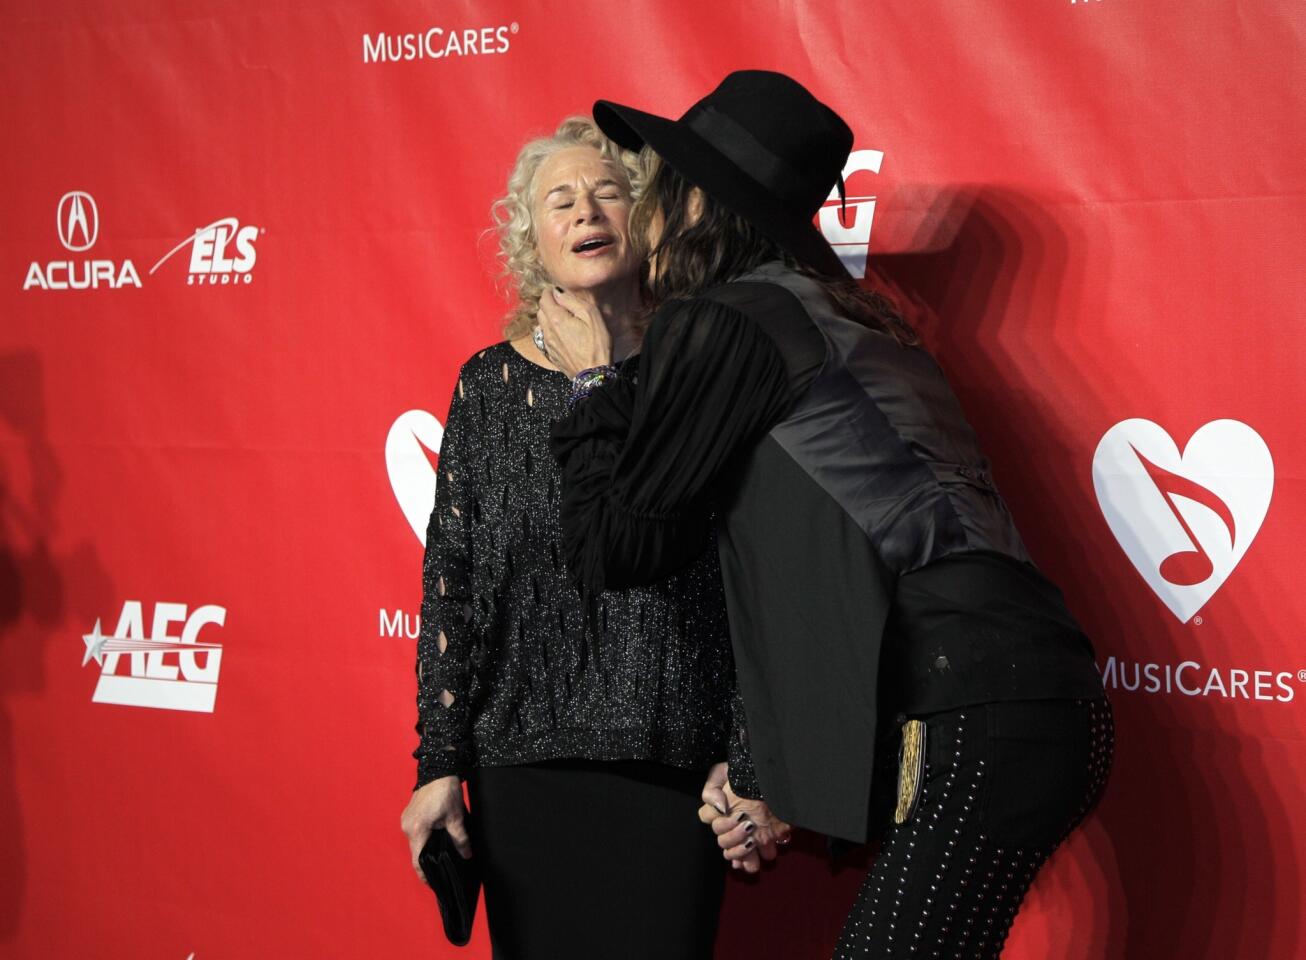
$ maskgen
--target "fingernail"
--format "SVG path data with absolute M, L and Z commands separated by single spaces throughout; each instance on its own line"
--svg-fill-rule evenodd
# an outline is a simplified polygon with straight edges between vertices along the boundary
M 747 849 L 751 850 L 755 844 L 755 839 L 750 838 L 742 845 Z
M 724 816 L 727 815 L 728 812 L 724 807 L 714 803 L 710 805 Z
M 745 822 L 744 828 L 746 833 L 750 833 L 755 830 L 756 826 L 752 821 Z
M 744 822 L 747 818 L 747 812 L 742 812 L 735 816 L 735 820 L 738 822 Z
M 554 290 L 559 294 L 563 294 L 565 291 L 559 286 L 555 285 Z

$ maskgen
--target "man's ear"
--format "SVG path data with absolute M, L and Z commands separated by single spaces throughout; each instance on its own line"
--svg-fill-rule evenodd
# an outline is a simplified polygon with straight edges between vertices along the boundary
M 686 225 L 692 227 L 700 220 L 703 214 L 704 204 L 704 194 L 701 188 L 696 186 L 691 189 L 688 199 L 686 211 Z

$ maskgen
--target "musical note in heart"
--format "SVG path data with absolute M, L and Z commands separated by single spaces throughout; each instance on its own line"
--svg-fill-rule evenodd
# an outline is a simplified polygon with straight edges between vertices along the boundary
M 1160 573 L 1170 583 L 1189 586 L 1203 582 L 1210 577 L 1214 569 L 1213 562 L 1175 504 L 1175 497 L 1182 497 L 1207 507 L 1222 520 L 1228 531 L 1230 544 L 1236 543 L 1236 522 L 1227 505 L 1210 491 L 1189 479 L 1156 465 L 1131 445 L 1134 452 L 1163 497 L 1165 502 L 1191 542 L 1191 549 L 1176 551 L 1164 559 L 1159 566 Z
M 1100 440 L 1093 460 L 1093 481 L 1099 504 L 1115 537 L 1139 573 L 1177 618 L 1186 623 L 1210 600 L 1246 554 L 1268 511 L 1274 484 L 1274 464 L 1264 440 L 1247 424 L 1227 419 L 1212 421 L 1195 432 L 1182 453 L 1165 429 L 1146 419 L 1131 419 L 1115 424 Z

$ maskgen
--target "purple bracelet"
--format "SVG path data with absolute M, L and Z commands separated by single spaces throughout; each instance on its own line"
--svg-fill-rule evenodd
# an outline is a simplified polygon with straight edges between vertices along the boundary
M 587 397 L 597 387 L 610 380 L 620 379 L 621 373 L 614 365 L 602 365 L 580 371 L 572 380 L 572 387 L 567 399 L 568 408 L 572 409 L 581 400 Z

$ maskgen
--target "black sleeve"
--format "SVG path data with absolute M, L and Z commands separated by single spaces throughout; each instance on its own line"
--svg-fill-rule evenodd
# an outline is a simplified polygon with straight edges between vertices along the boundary
M 698 298 L 667 303 L 656 315 L 645 338 L 637 376 L 602 385 L 553 426 L 552 447 L 562 471 L 561 518 L 565 558 L 584 589 L 591 592 L 650 583 L 675 571 L 704 550 L 715 486 L 735 455 L 757 441 L 786 412 L 792 396 L 785 364 L 773 341 L 743 312 L 714 300 Z
M 471 387 L 460 371 L 441 441 L 434 506 L 428 523 L 423 568 L 423 594 L 417 650 L 417 696 L 419 745 L 415 752 L 418 787 L 441 777 L 467 773 L 471 718 L 466 703 L 471 670 L 470 655 L 476 645 L 473 635 L 477 625 L 473 620 L 471 526 L 475 512 L 474 469 L 478 459 L 480 425 L 476 421 Z
M 746 715 L 742 696 L 736 684 L 731 703 L 731 727 L 727 751 L 728 780 L 732 789 L 738 796 L 749 799 L 761 799 L 762 792 L 757 781 L 748 740 Z

